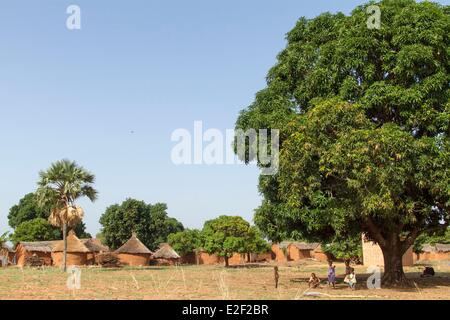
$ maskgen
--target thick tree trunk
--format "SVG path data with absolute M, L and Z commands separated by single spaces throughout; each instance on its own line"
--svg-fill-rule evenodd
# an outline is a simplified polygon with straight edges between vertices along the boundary
M 64 245 L 63 260 L 62 267 L 64 272 L 66 272 L 67 268 L 67 225 L 65 222 L 63 225 L 63 239 Z
M 392 243 L 387 243 L 382 249 L 384 261 L 384 272 L 383 276 L 381 280 L 383 286 L 390 287 L 408 287 L 412 285 L 412 282 L 407 279 L 404 272 L 403 268 L 402 259 L 405 252 L 401 243 L 399 242 L 394 242 Z
M 229 267 L 229 258 L 230 257 L 226 256 L 224 258 L 225 263 L 225 267 Z

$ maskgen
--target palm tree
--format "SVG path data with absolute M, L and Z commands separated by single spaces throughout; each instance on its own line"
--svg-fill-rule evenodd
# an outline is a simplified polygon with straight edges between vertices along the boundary
M 53 225 L 62 228 L 64 246 L 63 267 L 63 271 L 66 272 L 67 248 L 67 228 L 76 226 L 82 219 L 84 215 L 83 209 L 75 204 L 75 201 L 81 197 L 87 197 L 92 201 L 96 201 L 98 192 L 92 186 L 95 180 L 95 176 L 87 171 L 76 163 L 68 160 L 62 160 L 52 164 L 50 168 L 46 171 L 39 172 L 40 178 L 36 194 L 38 203 L 41 207 L 47 207 L 51 208 L 49 222 Z

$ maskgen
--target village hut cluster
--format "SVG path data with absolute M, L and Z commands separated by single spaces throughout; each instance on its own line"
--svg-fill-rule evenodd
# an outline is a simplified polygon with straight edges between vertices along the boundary
M 111 266 L 130 266 L 137 267 L 141 266 L 158 265 L 171 266 L 181 264 L 214 265 L 224 264 L 224 258 L 213 254 L 209 254 L 203 250 L 198 250 L 182 257 L 167 243 L 162 243 L 154 253 L 144 245 L 138 238 L 135 233 L 117 250 L 111 251 L 97 239 L 79 239 L 72 230 L 67 237 L 67 265 L 87 266 L 92 265 Z M 229 265 L 241 265 L 247 263 L 267 262 L 286 263 L 309 259 L 324 262 L 337 259 L 324 251 L 320 243 L 310 243 L 294 241 L 285 241 L 271 245 L 269 252 L 259 254 L 242 254 L 236 253 L 229 258 Z M 13 249 L 3 244 L 0 250 L 0 266 L 16 265 L 21 266 L 62 266 L 64 245 L 62 240 L 57 241 L 19 242 Z M 411 247 L 404 255 L 403 262 L 406 267 L 415 263 L 446 260 L 450 262 L 450 245 L 440 244 L 425 245 L 420 254 L 414 254 Z M 362 260 L 365 265 L 376 265 L 383 266 L 383 258 L 380 247 L 372 242 L 366 241 L 363 236 L 363 255 Z

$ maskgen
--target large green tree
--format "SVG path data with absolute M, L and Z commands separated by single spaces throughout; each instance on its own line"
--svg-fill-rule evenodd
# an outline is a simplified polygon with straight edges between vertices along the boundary
M 21 227 L 19 234 L 20 236 L 17 235 L 13 238 L 17 241 L 33 241 L 54 240 L 58 240 L 62 238 L 62 233 L 61 228 L 57 227 L 51 226 L 49 222 L 47 221 L 50 215 L 51 209 L 50 207 L 43 208 L 39 206 L 36 195 L 35 193 L 29 193 L 20 199 L 19 203 L 11 207 L 8 216 L 9 225 L 16 230 L 22 224 L 32 221 L 34 221 L 32 224 L 28 223 L 25 227 Z M 80 221 L 73 229 L 79 238 L 91 238 L 90 234 L 86 232 L 86 227 L 83 221 Z M 28 229 L 30 231 L 34 229 L 29 227 L 33 224 L 36 225 L 40 224 L 41 230 L 52 228 L 52 233 L 49 239 L 46 232 L 41 234 L 37 232 L 33 232 L 29 234 L 25 234 Z M 45 219 L 47 226 L 44 227 L 42 221 L 36 222 L 38 218 Z
M 449 224 L 450 188 L 450 98 L 449 79 L 450 57 L 449 39 L 450 29 L 450 7 L 426 1 L 418 3 L 412 0 L 383 0 L 377 4 L 381 11 L 381 28 L 368 29 L 367 5 L 358 6 L 350 15 L 325 13 L 313 19 L 301 18 L 287 36 L 287 47 L 279 54 L 277 64 L 268 72 L 267 87 L 258 93 L 253 104 L 241 112 L 236 124 L 236 129 L 280 129 L 280 159 L 278 174 L 260 177 L 259 189 L 265 198 L 256 213 L 255 222 L 272 241 L 283 238 L 304 238 L 326 242 L 356 236 L 362 232 L 380 245 L 384 258 L 384 273 L 382 281 L 384 285 L 403 285 L 408 283 L 404 274 L 401 257 L 421 233 L 444 228 Z
M 38 203 L 41 208 L 50 208 L 50 214 L 48 220 L 53 226 L 61 228 L 63 235 L 64 246 L 62 267 L 65 273 L 67 267 L 66 263 L 67 259 L 67 231 L 68 227 L 74 227 L 80 223 L 83 217 L 84 213 L 83 209 L 75 204 L 79 198 L 86 197 L 92 201 L 96 201 L 98 192 L 93 187 L 96 177 L 75 162 L 67 160 L 62 160 L 54 163 L 45 171 L 40 171 L 40 178 L 36 195 Z
M 100 221 L 102 228 L 101 232 L 105 240 L 105 244 L 114 249 L 118 248 L 126 242 L 131 236 L 134 231 L 141 241 L 151 250 L 156 250 L 161 243 L 166 242 L 169 234 L 178 232 L 184 229 L 182 224 L 175 219 L 167 216 L 167 205 L 162 203 L 150 204 L 133 199 L 128 199 L 119 205 L 117 204 L 111 206 L 106 209 L 105 213 L 101 216 Z

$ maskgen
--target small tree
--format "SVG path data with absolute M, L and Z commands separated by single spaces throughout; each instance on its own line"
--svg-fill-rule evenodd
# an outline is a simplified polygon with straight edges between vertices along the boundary
M 168 242 L 173 248 L 178 253 L 183 256 L 192 253 L 196 251 L 202 247 L 202 236 L 200 231 L 195 229 L 187 229 L 180 232 L 170 234 L 168 237 Z
M 67 245 L 67 228 L 76 226 L 82 219 L 84 215 L 83 209 L 75 204 L 75 201 L 81 197 L 86 197 L 92 201 L 97 200 L 97 192 L 92 186 L 95 180 L 95 176 L 73 162 L 68 160 L 64 160 L 53 163 L 47 171 L 40 172 L 40 180 L 38 183 L 38 188 L 36 194 L 39 205 L 43 208 L 48 207 L 52 209 L 49 218 L 49 223 L 62 229 L 64 245 L 63 268 L 64 273 L 66 271 Z
M 226 267 L 229 267 L 229 258 L 235 253 L 239 252 L 241 253 L 246 252 L 246 241 L 249 237 L 250 224 L 241 217 L 237 216 L 221 216 L 217 218 L 206 222 L 202 231 L 204 239 L 204 247 L 205 251 L 211 254 L 216 254 L 219 256 L 224 258 Z
M 247 238 L 245 242 L 244 251 L 241 253 L 245 253 L 247 256 L 247 262 L 250 262 L 250 255 L 253 253 L 262 253 L 267 252 L 270 250 L 270 246 L 266 240 L 264 240 L 260 231 L 257 227 L 253 226 L 251 227 L 250 227 L 247 234 Z

